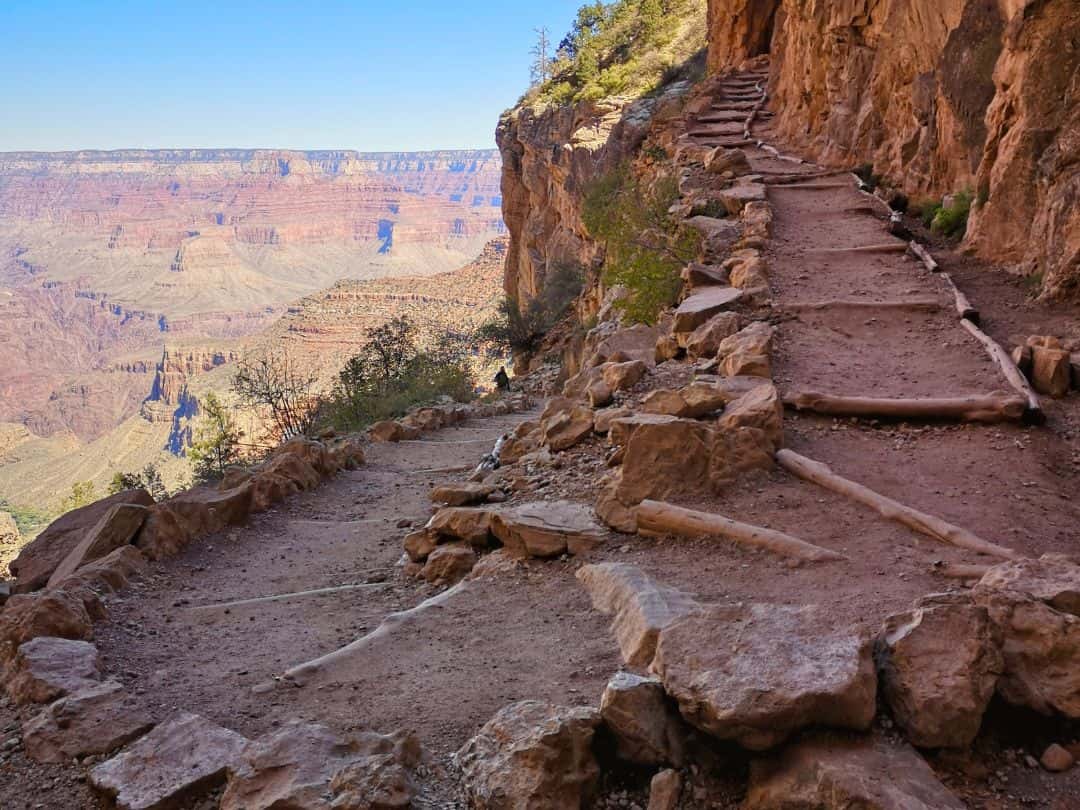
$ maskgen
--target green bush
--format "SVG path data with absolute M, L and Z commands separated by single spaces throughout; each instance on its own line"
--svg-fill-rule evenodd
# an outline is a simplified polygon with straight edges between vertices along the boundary
M 582 214 L 583 222 L 590 235 L 605 246 L 603 280 L 609 286 L 621 285 L 629 289 L 629 296 L 617 304 L 628 321 L 653 324 L 661 311 L 676 301 L 681 285 L 681 269 L 695 259 L 701 246 L 698 232 L 681 225 L 668 211 L 679 198 L 677 182 L 673 176 L 663 176 L 651 186 L 644 186 L 625 164 L 598 179 L 586 192 Z
M 953 199 L 949 206 L 945 207 L 940 206 L 936 209 L 930 224 L 931 229 L 935 232 L 951 238 L 963 236 L 966 232 L 970 212 L 973 200 L 973 194 L 969 191 L 961 191 L 953 195 Z
M 322 419 L 337 429 L 346 431 L 362 429 L 375 422 L 401 416 L 414 407 L 433 403 L 444 395 L 458 401 L 467 401 L 475 396 L 476 383 L 467 360 L 476 341 L 473 337 L 445 331 L 430 338 L 427 349 L 419 346 L 416 328 L 408 318 L 400 317 L 367 332 L 367 343 L 344 365 L 330 394 L 321 405 Z
M 557 265 L 545 280 L 541 294 L 522 306 L 518 301 L 508 298 L 501 302 L 496 315 L 478 328 L 476 339 L 487 348 L 489 355 L 503 355 L 509 352 L 528 355 L 535 353 L 549 330 L 562 319 L 584 287 L 584 272 L 581 268 L 570 265 Z
M 157 502 L 166 499 L 169 495 L 158 469 L 152 463 L 146 465 L 140 472 L 132 473 L 125 473 L 117 472 L 113 477 L 108 487 L 108 494 L 112 495 L 124 491 L 136 489 L 145 489 Z
M 12 515 L 21 535 L 25 538 L 32 536 L 39 530 L 51 522 L 52 518 L 49 514 L 32 508 L 17 507 L 0 498 L 0 511 L 6 512 Z

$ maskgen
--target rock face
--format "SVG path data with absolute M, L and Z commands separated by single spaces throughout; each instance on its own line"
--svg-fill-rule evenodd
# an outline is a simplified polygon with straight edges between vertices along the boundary
M 800 728 L 815 725 L 868 729 L 875 713 L 876 678 L 869 639 L 855 630 L 833 627 L 814 607 L 794 608 L 761 604 L 708 606 L 662 629 L 651 666 L 690 724 L 720 739 L 732 739 L 748 749 L 761 750 L 772 747 Z
M 181 806 L 185 799 L 224 782 L 228 769 L 236 766 L 248 741 L 239 734 L 216 725 L 197 715 L 181 712 L 156 728 L 113 758 L 98 765 L 91 771 L 89 781 L 92 787 L 108 796 L 120 810 L 153 810 L 173 806 Z
M 1067 558 L 1055 555 L 1046 555 L 1038 560 L 1021 560 L 1004 563 L 989 570 L 973 591 L 975 603 L 986 608 L 1003 641 L 1004 671 L 998 682 L 998 692 L 1009 702 L 1046 714 L 1059 713 L 1070 718 L 1080 718 L 1080 566 Z
M 454 761 L 463 774 L 465 787 L 472 807 L 478 810 L 567 810 L 584 807 L 595 788 L 599 771 L 592 745 L 595 732 L 601 721 L 597 710 L 589 708 L 567 708 L 537 701 L 522 701 L 503 708 L 462 748 L 454 755 Z
M 1003 666 L 999 640 L 984 607 L 974 605 L 968 596 L 960 594 L 936 594 L 919 600 L 913 610 L 890 617 L 886 622 L 877 652 L 883 694 L 896 720 L 912 743 L 921 747 L 967 747 L 977 735 L 983 715 L 992 697 Z
M 9 568 L 16 581 L 15 592 L 25 593 L 45 586 L 56 569 L 103 517 L 115 506 L 122 504 L 133 504 L 145 507 L 155 504 L 153 498 L 144 490 L 133 490 L 119 493 L 63 515 L 51 524 L 32 542 L 23 548 L 18 557 L 10 563 Z
M 600 711 L 607 728 L 615 737 L 617 757 L 630 762 L 643 765 L 682 765 L 686 731 L 676 709 L 669 701 L 662 685 L 658 679 L 644 677 L 628 672 L 619 672 L 609 682 L 602 696 Z
M 905 746 L 896 746 L 877 738 L 855 739 L 831 735 L 818 735 L 790 747 L 777 758 L 753 763 L 750 784 L 744 807 L 748 810 L 804 810 L 808 808 L 827 810 L 961 810 L 966 806 L 940 783 L 927 763 L 913 750 Z
M 409 772 L 420 759 L 419 744 L 410 736 L 385 737 L 374 733 L 345 737 L 320 724 L 292 721 L 281 728 L 248 743 L 229 769 L 228 784 L 220 805 L 223 810 L 270 810 L 276 808 L 294 807 L 309 810 L 386 810 L 409 807 L 412 792 Z
M 27 755 L 35 761 L 45 763 L 67 763 L 73 758 L 110 752 L 149 731 L 154 724 L 143 710 L 138 709 L 120 684 L 114 680 L 86 687 L 53 703 L 23 726 L 23 737 Z
M 92 644 L 85 641 L 50 637 L 38 637 L 20 645 L 16 654 L 5 674 L 5 686 L 10 697 L 18 705 L 30 703 L 46 703 L 97 683 L 101 677 L 101 668 L 98 649 Z
M 17 595 L 9 599 L 0 615 L 0 660 L 14 653 L 16 648 L 28 641 L 40 637 L 56 637 L 66 639 L 83 640 L 93 638 L 92 618 L 81 595 L 59 590 L 40 593 Z
M 1013 3 L 996 0 L 856 0 L 841 5 L 790 0 L 709 0 L 710 67 L 717 72 L 752 56 L 772 51 L 771 104 L 779 137 L 801 145 L 823 163 L 849 165 L 868 163 L 912 196 L 935 196 L 970 188 L 976 196 L 966 242 L 984 257 L 1045 275 L 1045 293 L 1076 296 L 1080 279 L 1080 211 L 1075 204 L 1080 172 L 1071 156 L 1080 126 L 1080 89 L 1074 78 L 1080 66 L 1080 53 L 1071 43 L 1080 24 L 1080 8 L 1071 0 Z
M 700 606 L 693 598 L 676 589 L 658 584 L 637 567 L 624 563 L 600 563 L 581 567 L 576 575 L 588 591 L 596 609 L 613 617 L 612 627 L 626 665 L 646 666 L 653 660 L 659 635 L 664 628 L 697 610 Z

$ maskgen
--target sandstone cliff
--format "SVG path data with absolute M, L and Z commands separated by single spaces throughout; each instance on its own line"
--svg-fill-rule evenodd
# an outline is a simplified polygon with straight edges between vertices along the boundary
M 795 0 L 710 0 L 710 68 L 718 72 L 764 52 L 772 52 L 771 102 L 780 134 L 822 162 L 851 166 L 865 163 L 912 195 L 931 196 L 969 188 L 976 196 L 966 244 L 981 256 L 1042 278 L 1046 296 L 1080 294 L 1080 59 L 1080 6 L 1073 0 L 851 0 L 841 3 Z

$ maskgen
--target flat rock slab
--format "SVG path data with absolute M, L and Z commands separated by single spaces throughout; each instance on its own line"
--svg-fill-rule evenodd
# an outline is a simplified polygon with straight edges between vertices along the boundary
M 236 766 L 248 740 L 239 734 L 219 726 L 200 716 L 182 712 L 158 726 L 119 755 L 95 767 L 90 774 L 90 786 L 110 797 L 121 810 L 160 810 L 181 805 L 184 800 L 223 783 L 229 768 Z
M 485 502 L 495 489 L 492 485 L 477 483 L 460 483 L 440 486 L 433 489 L 431 495 L 431 500 L 436 503 L 441 503 L 451 506 L 465 506 Z
M 691 332 L 717 314 L 731 309 L 738 304 L 743 295 L 742 291 L 733 287 L 717 287 L 707 288 L 690 296 L 682 302 L 676 311 L 673 326 L 673 332 Z
M 20 645 L 7 674 L 6 687 L 9 695 L 17 705 L 49 702 L 97 683 L 102 679 L 99 652 L 95 645 L 86 641 L 49 637 L 37 637 Z
M 576 575 L 589 593 L 594 607 L 603 613 L 613 616 L 612 628 L 624 660 L 628 665 L 645 666 L 652 661 L 660 633 L 664 628 L 694 612 L 701 606 L 690 596 L 676 589 L 658 584 L 637 567 L 626 563 L 600 563 L 581 567 Z
M 112 680 L 93 685 L 55 701 L 23 726 L 23 740 L 27 755 L 35 761 L 45 763 L 68 763 L 72 758 L 108 753 L 143 735 L 153 727 L 153 722 L 146 712 L 139 708 L 118 682 Z
M 743 810 L 804 810 L 809 807 L 824 810 L 960 810 L 966 806 L 942 785 L 926 762 L 910 747 L 892 744 L 877 738 L 849 738 L 836 735 L 818 735 L 787 749 L 776 759 L 758 761 L 752 764 L 750 784 Z
M 682 714 L 695 727 L 718 738 L 735 741 L 752 750 L 763 750 L 777 745 L 798 729 L 815 725 L 867 730 L 874 716 L 877 681 L 869 636 L 853 628 L 840 627 L 812 606 L 797 608 L 765 604 L 710 605 L 662 629 L 651 668 L 662 680 L 667 691 L 678 703 Z
M 568 553 L 576 554 L 583 553 L 604 542 L 607 533 L 596 520 L 592 509 L 588 505 L 567 501 L 537 501 L 493 512 L 491 519 L 491 530 L 511 554 L 520 557 L 550 557 Z

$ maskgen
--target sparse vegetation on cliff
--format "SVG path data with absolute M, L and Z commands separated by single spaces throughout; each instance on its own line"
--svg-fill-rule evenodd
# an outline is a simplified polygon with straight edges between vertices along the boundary
M 368 342 L 346 364 L 340 373 L 331 393 L 319 408 L 323 419 L 339 430 L 358 430 L 378 421 L 403 415 L 412 407 L 433 403 L 444 395 L 462 403 L 474 397 L 476 382 L 468 361 L 474 341 L 472 336 L 445 331 L 422 349 L 419 345 L 416 326 L 408 318 L 398 317 L 383 325 L 368 331 Z
M 582 219 L 591 236 L 605 246 L 603 280 L 608 287 L 620 285 L 629 289 L 629 296 L 617 303 L 629 321 L 653 324 L 662 310 L 675 302 L 680 288 L 681 268 L 696 258 L 701 237 L 694 231 L 683 227 L 668 211 L 678 198 L 677 182 L 673 176 L 663 175 L 649 186 L 636 178 L 627 163 L 600 178 L 590 187 L 584 199 Z
M 210 391 L 202 401 L 202 417 L 196 429 L 192 444 L 188 451 L 188 456 L 191 461 L 195 482 L 202 483 L 218 480 L 224 476 L 227 468 L 240 462 L 242 453 L 240 444 L 244 434 L 237 426 L 227 408 L 214 393 Z
M 497 314 L 478 329 L 477 340 L 499 353 L 508 352 L 530 354 L 538 349 L 546 333 L 561 320 L 584 287 L 584 270 L 570 265 L 559 265 L 547 277 L 541 294 L 523 305 L 510 297 L 501 302 Z
M 622 95 L 644 94 L 665 83 L 671 72 L 684 64 L 705 47 L 706 2 L 702 0 L 617 0 L 611 3 L 591 2 L 580 9 L 570 31 L 562 41 L 550 66 L 551 78 L 533 91 L 532 100 L 557 104 Z
M 157 502 L 166 499 L 170 494 L 165 485 L 161 473 L 154 464 L 147 464 L 141 471 L 124 473 L 118 472 L 114 475 L 107 489 L 109 495 L 132 489 L 145 489 Z

